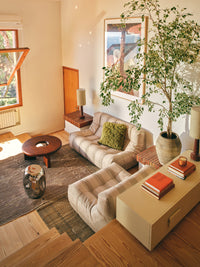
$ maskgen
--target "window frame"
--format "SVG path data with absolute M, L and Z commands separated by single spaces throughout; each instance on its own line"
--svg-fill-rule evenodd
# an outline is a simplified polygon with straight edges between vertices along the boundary
M 13 76 L 12 78 L 13 80 L 13 78 L 16 72 L 17 77 L 16 88 L 16 96 L 18 103 L 7 105 L 9 106 L 0 106 L 0 111 L 9 109 L 22 106 L 23 105 L 22 96 L 21 76 L 20 68 L 24 60 L 30 49 L 28 48 L 19 48 L 18 34 L 18 30 L 16 29 L 0 29 L 0 31 L 10 31 L 15 32 L 15 39 L 14 46 L 16 46 L 12 48 L 0 49 L 0 53 L 11 52 L 16 52 L 20 51 L 23 52 L 23 53 L 20 58 L 20 59 L 17 63 L 17 64 L 13 70 L 13 71 L 10 76 Z M 7 83 L 8 84 L 4 84 L 4 86 L 9 84 Z M 1 83 L 0 87 L 3 86 Z

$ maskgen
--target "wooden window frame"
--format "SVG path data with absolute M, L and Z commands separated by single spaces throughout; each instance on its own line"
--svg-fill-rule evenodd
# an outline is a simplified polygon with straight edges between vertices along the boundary
M 4 110 L 13 108 L 18 107 L 23 105 L 22 99 L 22 95 L 21 78 L 20 68 L 24 60 L 30 49 L 28 48 L 19 48 L 18 41 L 18 30 L 11 29 L 7 29 L 5 30 L 1 29 L 1 31 L 10 31 L 15 32 L 15 39 L 14 48 L 0 49 L 0 53 L 6 53 L 23 52 L 17 61 L 17 62 L 6 84 L 0 84 L 0 88 L 2 86 L 9 86 L 16 72 L 17 76 L 16 89 L 16 97 L 18 101 L 18 103 L 13 104 L 6 106 L 0 106 L 0 110 Z

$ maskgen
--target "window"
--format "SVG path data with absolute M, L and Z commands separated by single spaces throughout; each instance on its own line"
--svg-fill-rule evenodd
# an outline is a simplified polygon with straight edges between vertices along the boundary
M 0 30 L 0 110 L 6 109 L 19 106 L 22 106 L 21 79 L 20 76 L 20 68 L 29 50 L 28 48 L 18 48 L 18 30 Z

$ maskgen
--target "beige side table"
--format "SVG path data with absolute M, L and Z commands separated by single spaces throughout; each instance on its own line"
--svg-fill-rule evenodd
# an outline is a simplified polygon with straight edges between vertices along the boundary
M 190 159 L 190 155 L 191 151 L 186 151 L 181 154 L 185 156 L 196 165 L 196 170 L 184 180 L 183 180 L 168 172 L 167 168 L 170 163 L 163 166 L 154 172 L 159 172 L 163 173 L 174 180 L 175 186 L 174 188 L 159 200 L 149 194 L 142 189 L 141 185 L 148 177 L 152 176 L 152 174 L 128 189 L 117 197 L 116 214 L 116 219 L 131 233 L 149 250 L 152 250 L 174 227 L 178 223 L 200 200 L 200 162 L 197 162 Z

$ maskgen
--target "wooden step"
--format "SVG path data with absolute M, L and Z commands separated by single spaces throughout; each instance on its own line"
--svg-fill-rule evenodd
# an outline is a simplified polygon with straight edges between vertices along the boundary
M 65 267 L 65 266 L 69 267 L 80 266 L 100 266 L 99 262 L 96 259 L 89 251 L 81 242 L 80 240 L 75 240 L 71 246 L 63 250 L 56 258 L 49 262 L 44 266 L 49 267 L 55 267 L 61 266 Z
M 49 231 L 49 229 L 36 211 L 34 211 L 21 217 L 15 220 L 1 226 L 0 229 L 0 261 L 14 253 L 21 248 L 37 238 L 41 235 Z
M 56 228 L 52 228 L 52 229 L 40 236 L 28 244 L 17 251 L 0 262 L 0 266 L 4 266 L 8 267 L 9 266 L 13 266 L 14 264 L 22 261 L 32 253 L 39 250 L 52 240 L 53 240 L 59 236 L 60 236 Z
M 28 256 L 21 261 L 16 263 L 14 266 L 26 267 L 28 266 L 29 267 L 44 266 L 45 264 L 53 259 L 58 256 L 63 249 L 68 246 L 71 245 L 72 241 L 66 233 L 63 233 L 63 234 L 53 240 L 49 242 L 38 250 L 34 251 Z

